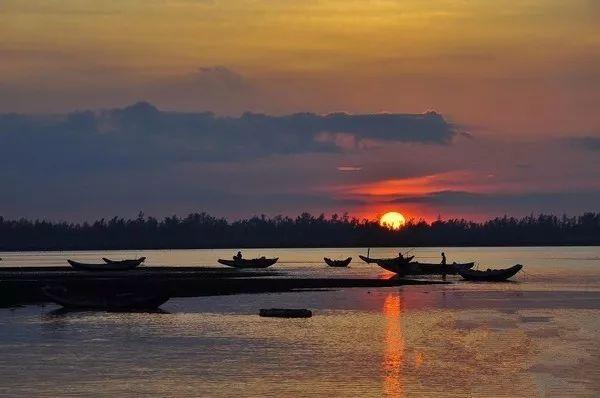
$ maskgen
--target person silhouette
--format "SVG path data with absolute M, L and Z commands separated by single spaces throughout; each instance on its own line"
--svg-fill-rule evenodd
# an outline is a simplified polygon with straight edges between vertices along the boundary
M 233 259 L 236 261 L 238 261 L 242 259 L 242 255 L 241 251 L 237 251 L 239 252 L 237 254 L 233 256 Z
M 445 282 L 446 279 L 447 267 L 446 265 L 447 263 L 446 257 L 444 252 L 441 253 L 442 258 L 441 262 L 442 272 L 442 278 Z

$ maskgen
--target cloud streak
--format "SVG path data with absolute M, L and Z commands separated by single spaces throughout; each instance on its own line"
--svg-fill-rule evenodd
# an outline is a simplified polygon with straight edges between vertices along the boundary
M 494 193 L 478 193 L 463 191 L 455 191 L 449 190 L 429 193 L 421 195 L 407 195 L 398 197 L 388 202 L 392 204 L 403 205 L 415 205 L 428 207 L 449 215 L 469 215 L 489 217 L 489 215 L 517 214 L 522 215 L 544 212 L 558 214 L 572 214 L 597 209 L 597 204 L 600 200 L 600 191 L 592 189 L 573 192 Z
M 168 163 L 246 160 L 269 156 L 309 153 L 335 153 L 356 149 L 337 139 L 341 135 L 350 137 L 352 142 L 375 141 L 410 142 L 429 144 L 448 144 L 455 134 L 454 127 L 445 121 L 441 115 L 435 113 L 419 114 L 364 114 L 358 115 L 339 113 L 325 115 L 303 113 L 281 116 L 247 113 L 239 117 L 219 117 L 211 113 L 188 113 L 162 112 L 149 103 L 141 102 L 131 106 L 99 112 L 85 111 L 55 116 L 32 116 L 9 114 L 0 116 L 0 164 L 6 169 L 35 169 L 52 167 L 58 170 L 95 168 L 102 169 L 115 169 L 140 166 L 161 166 Z M 25 162 L 19 153 L 29 153 L 32 157 Z M 211 69 L 207 74 L 222 73 L 224 71 Z
M 571 144 L 577 147 L 582 148 L 589 150 L 596 151 L 600 151 L 600 137 L 588 136 L 584 137 L 579 137 L 570 139 Z

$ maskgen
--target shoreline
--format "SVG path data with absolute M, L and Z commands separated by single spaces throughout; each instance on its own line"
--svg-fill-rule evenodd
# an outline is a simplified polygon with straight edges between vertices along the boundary
M 98 247 L 92 246 L 84 248 L 62 248 L 58 249 L 52 248 L 0 248 L 0 253 L 33 253 L 37 252 L 48 253 L 75 252 L 106 251 L 163 251 L 186 250 L 202 250 L 273 249 L 283 250 L 288 249 L 334 249 L 339 248 L 350 249 L 355 248 L 359 249 L 398 248 L 412 248 L 416 249 L 423 248 L 492 248 L 496 247 L 501 248 L 526 248 L 567 247 L 596 247 L 600 246 L 600 242 L 578 243 L 574 242 L 556 243 L 509 243 L 471 244 L 467 243 L 463 244 L 456 244 L 439 242 L 434 244 L 424 244 L 416 245 L 407 243 L 384 245 L 366 245 L 358 246 L 353 244 L 345 245 L 336 245 L 332 246 L 328 245 L 320 246 L 310 245 L 288 246 L 267 245 L 265 246 L 222 246 L 200 247 L 137 247 L 133 246 L 121 247 Z M 2 263 L 0 260 L 0 270 Z
M 147 291 L 165 291 L 171 298 L 228 295 L 252 293 L 271 293 L 299 291 L 309 289 L 333 289 L 359 287 L 371 288 L 413 285 L 443 284 L 448 282 L 415 280 L 392 277 L 385 279 L 363 278 L 312 278 L 302 277 L 296 278 L 287 273 L 268 271 L 261 272 L 232 269 L 212 269 L 204 267 L 152 267 L 128 271 L 78 271 L 68 267 L 13 267 L 0 270 L 0 308 L 29 304 L 49 302 L 42 289 L 50 285 L 58 285 L 77 290 L 100 291 L 108 286 L 124 290 Z

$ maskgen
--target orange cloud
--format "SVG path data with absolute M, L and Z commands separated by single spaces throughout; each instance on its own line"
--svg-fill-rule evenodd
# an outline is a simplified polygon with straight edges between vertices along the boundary
M 348 195 L 382 196 L 405 195 L 420 195 L 435 192 L 454 189 L 465 189 L 468 182 L 472 181 L 473 177 L 472 173 L 460 171 L 453 171 L 417 177 L 398 179 L 391 179 L 367 183 L 337 187 L 334 190 L 341 194 Z

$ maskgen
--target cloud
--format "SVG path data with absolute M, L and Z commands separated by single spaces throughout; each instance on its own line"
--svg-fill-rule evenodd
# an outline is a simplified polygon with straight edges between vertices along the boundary
M 215 66 L 211 67 L 200 67 L 197 73 L 191 76 L 193 79 L 204 84 L 211 84 L 234 90 L 245 89 L 249 85 L 245 78 L 240 74 L 235 72 L 224 66 Z
M 342 152 L 351 149 L 334 139 L 323 139 L 322 132 L 349 135 L 355 142 L 374 140 L 446 144 L 453 138 L 454 130 L 439 114 L 372 114 L 356 115 L 341 113 L 323 115 L 304 113 L 281 116 L 247 113 L 239 117 L 219 117 L 211 113 L 186 113 L 164 112 L 144 101 L 127 107 L 97 112 L 81 111 L 65 115 L 35 116 L 8 114 L 0 116 L 0 165 L 6 170 L 20 170 L 37 169 L 45 172 L 51 169 L 55 171 L 103 169 L 110 170 L 137 167 L 159 167 L 171 163 L 248 160 L 268 156 L 323 152 L 328 153 Z M 226 72 L 220 69 L 211 69 L 203 73 L 220 75 Z M 29 153 L 30 159 L 23 159 L 22 153 Z
M 401 194 L 405 195 L 415 195 L 410 197 L 418 198 L 427 193 L 451 189 L 450 187 L 464 186 L 476 177 L 473 173 L 462 171 L 451 171 L 434 174 L 388 180 L 384 180 L 352 185 L 344 185 L 332 188 L 332 191 L 339 194 L 363 197 L 388 197 Z
M 305 210 L 322 211 L 352 208 L 363 203 L 352 199 L 339 199 L 314 189 L 314 184 L 328 184 L 332 181 L 344 181 L 359 173 L 343 173 L 335 168 L 347 161 L 352 168 L 352 157 L 365 151 L 362 146 L 348 147 L 339 141 L 323 139 L 323 132 L 347 135 L 355 142 L 372 141 L 444 144 L 449 142 L 454 134 L 452 126 L 444 122 L 440 115 L 370 114 L 356 115 L 340 113 L 325 115 L 304 113 L 280 116 L 246 113 L 238 117 L 221 117 L 209 112 L 191 113 L 161 111 L 146 101 L 122 108 L 96 111 L 83 110 L 66 114 L 38 115 L 0 114 L 0 185 L 11 189 L 0 191 L 0 215 L 13 216 L 76 218 L 115 214 L 134 214 L 141 209 L 149 213 L 160 214 L 206 209 L 221 215 L 246 216 L 256 212 L 293 214 Z M 223 70 L 211 69 L 202 73 L 222 76 Z
M 422 195 L 407 195 L 393 199 L 388 203 L 401 204 L 416 204 L 449 214 L 477 214 L 477 212 L 487 215 L 524 215 L 532 213 L 576 214 L 586 211 L 597 210 L 600 202 L 600 190 L 582 190 L 571 192 L 544 192 L 522 193 L 476 193 L 464 191 L 444 191 L 434 192 Z
M 583 148 L 589 150 L 596 151 L 600 150 L 600 137 L 588 136 L 584 137 L 580 137 L 569 139 L 570 143 L 577 147 Z

